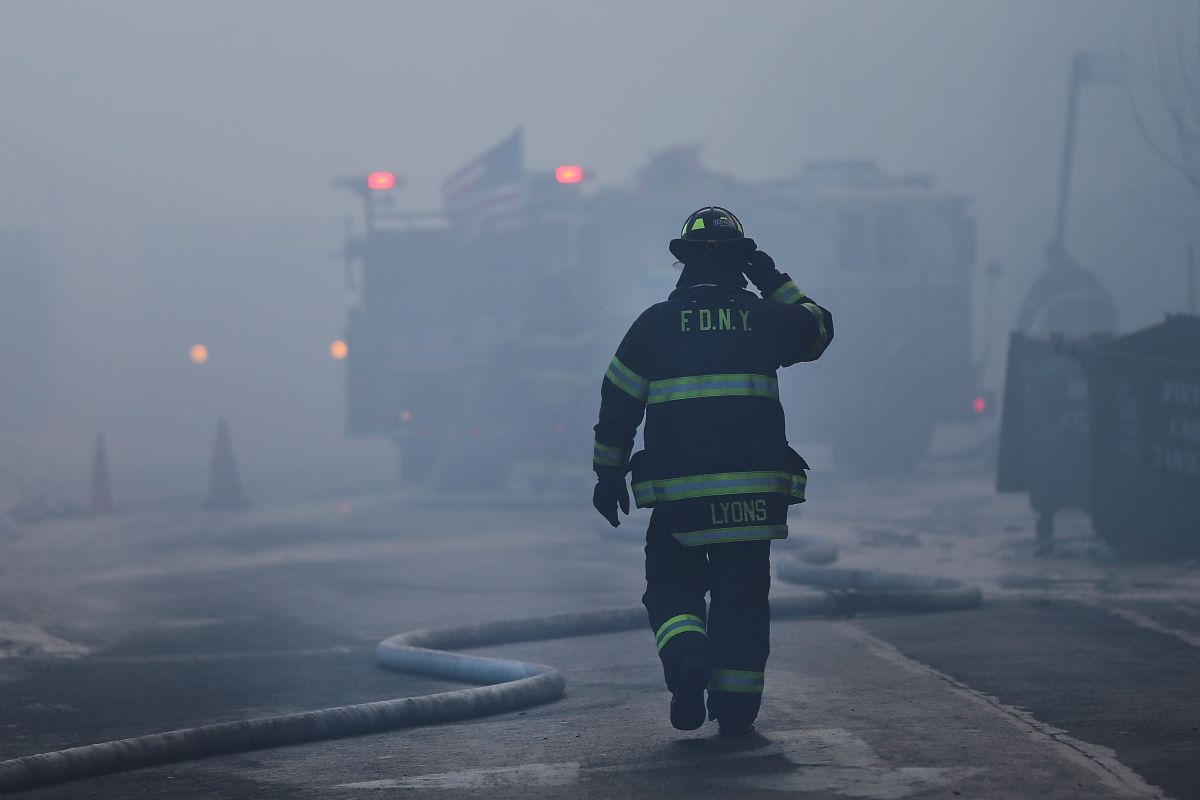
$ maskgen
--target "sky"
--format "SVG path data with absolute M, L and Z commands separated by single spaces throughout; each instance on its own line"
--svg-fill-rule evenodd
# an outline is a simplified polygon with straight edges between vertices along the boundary
M 355 200 L 332 187 L 335 176 L 389 168 L 407 179 L 398 201 L 409 210 L 438 207 L 440 182 L 455 168 L 522 125 L 530 166 L 583 163 L 596 184 L 623 184 L 653 149 L 700 142 L 709 167 L 749 180 L 791 174 L 813 159 L 871 158 L 891 172 L 931 174 L 942 189 L 972 197 L 979 225 L 981 260 L 1002 264 L 995 329 L 978 334 L 1002 337 L 1041 261 L 1052 228 L 1070 58 L 1075 51 L 1122 51 L 1137 71 L 1149 63 L 1155 8 L 1169 22 L 1185 5 L 1167 0 L 851 0 L 756 2 L 416 2 L 280 0 L 225 2 L 8 0 L 0 9 L 0 230 L 34 233 L 56 273 L 53 415 L 37 447 L 69 462 L 87 431 L 111 427 L 140 444 L 148 464 L 162 437 L 138 437 L 155 393 L 166 408 L 198 394 L 250 422 L 244 432 L 265 453 L 301 424 L 313 429 L 312 452 L 342 449 L 338 366 L 319 358 L 352 302 L 335 255 Z M 1198 219 L 1178 180 L 1154 158 L 1135 125 L 1129 90 L 1091 85 L 1082 94 L 1069 248 L 1120 296 L 1123 328 L 1147 324 L 1181 307 L 1183 244 Z M 190 384 L 185 363 L 166 381 L 154 365 L 159 343 L 178 351 L 207 327 L 221 329 L 250 356 L 218 380 Z M 198 411 L 184 423 L 169 410 L 155 424 L 189 430 L 177 448 L 190 453 L 212 431 L 212 414 Z M 343 449 L 347 459 L 366 458 L 374 469 L 386 455 Z M 1150 97 L 1136 77 L 1131 95 Z

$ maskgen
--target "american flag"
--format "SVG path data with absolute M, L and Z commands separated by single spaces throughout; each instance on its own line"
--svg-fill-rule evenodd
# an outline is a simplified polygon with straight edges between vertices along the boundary
M 519 128 L 506 139 L 456 171 L 443 183 L 442 190 L 445 211 L 452 224 L 476 231 L 483 228 L 497 230 L 517 228 L 524 224 L 528 215 L 528 200 L 524 176 L 522 129 Z

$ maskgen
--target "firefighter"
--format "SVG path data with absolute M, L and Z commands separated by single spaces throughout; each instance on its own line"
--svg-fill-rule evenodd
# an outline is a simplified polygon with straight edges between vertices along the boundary
M 636 506 L 653 508 L 646 539 L 646 590 L 643 597 L 671 698 L 670 719 L 677 730 L 696 730 L 705 722 L 705 689 L 708 718 L 717 721 L 723 734 L 741 733 L 751 728 L 760 706 L 769 647 L 770 542 L 787 537 L 787 507 L 804 501 L 807 463 L 787 444 L 776 369 L 821 357 L 833 336 L 832 315 L 805 295 L 744 232 L 738 217 L 722 207 L 705 207 L 690 215 L 668 249 L 684 266 L 674 292 L 638 316 L 620 344 L 603 379 L 593 465 L 598 478 L 592 504 L 614 527 L 620 524 L 617 509 L 629 514 L 629 496 L 625 477 L 630 471 Z M 644 449 L 631 457 L 635 433 L 645 414 Z M 761 298 L 747 289 L 747 277 L 761 293 Z M 706 612 L 705 592 L 712 600 Z

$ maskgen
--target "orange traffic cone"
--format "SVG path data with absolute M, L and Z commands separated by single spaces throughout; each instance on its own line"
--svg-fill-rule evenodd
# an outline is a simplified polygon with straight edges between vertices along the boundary
M 113 507 L 112 492 L 106 453 L 106 442 L 103 434 L 97 435 L 91 478 L 90 491 L 90 513 L 94 515 L 109 515 L 113 513 Z
M 224 418 L 218 422 L 210 471 L 209 491 L 204 508 L 232 510 L 248 508 L 250 504 L 242 491 L 228 425 Z

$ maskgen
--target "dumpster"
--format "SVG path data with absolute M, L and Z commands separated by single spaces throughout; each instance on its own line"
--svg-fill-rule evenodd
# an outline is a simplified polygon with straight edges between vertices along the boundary
M 1038 338 L 1013 331 L 1011 335 L 1006 371 L 997 471 L 997 492 L 1028 493 L 1031 506 L 1038 515 L 1037 527 L 1038 539 L 1047 545 L 1052 538 L 1055 512 L 1067 509 L 1089 510 L 1091 489 L 1089 435 L 1088 382 L 1077 353 L 1105 341 L 1104 337 L 1064 337 Z
M 1080 353 L 1088 379 L 1090 400 L 1092 521 L 1096 534 L 1124 555 L 1147 557 L 1200 557 L 1200 317 L 1193 315 L 1170 315 L 1161 323 Z

